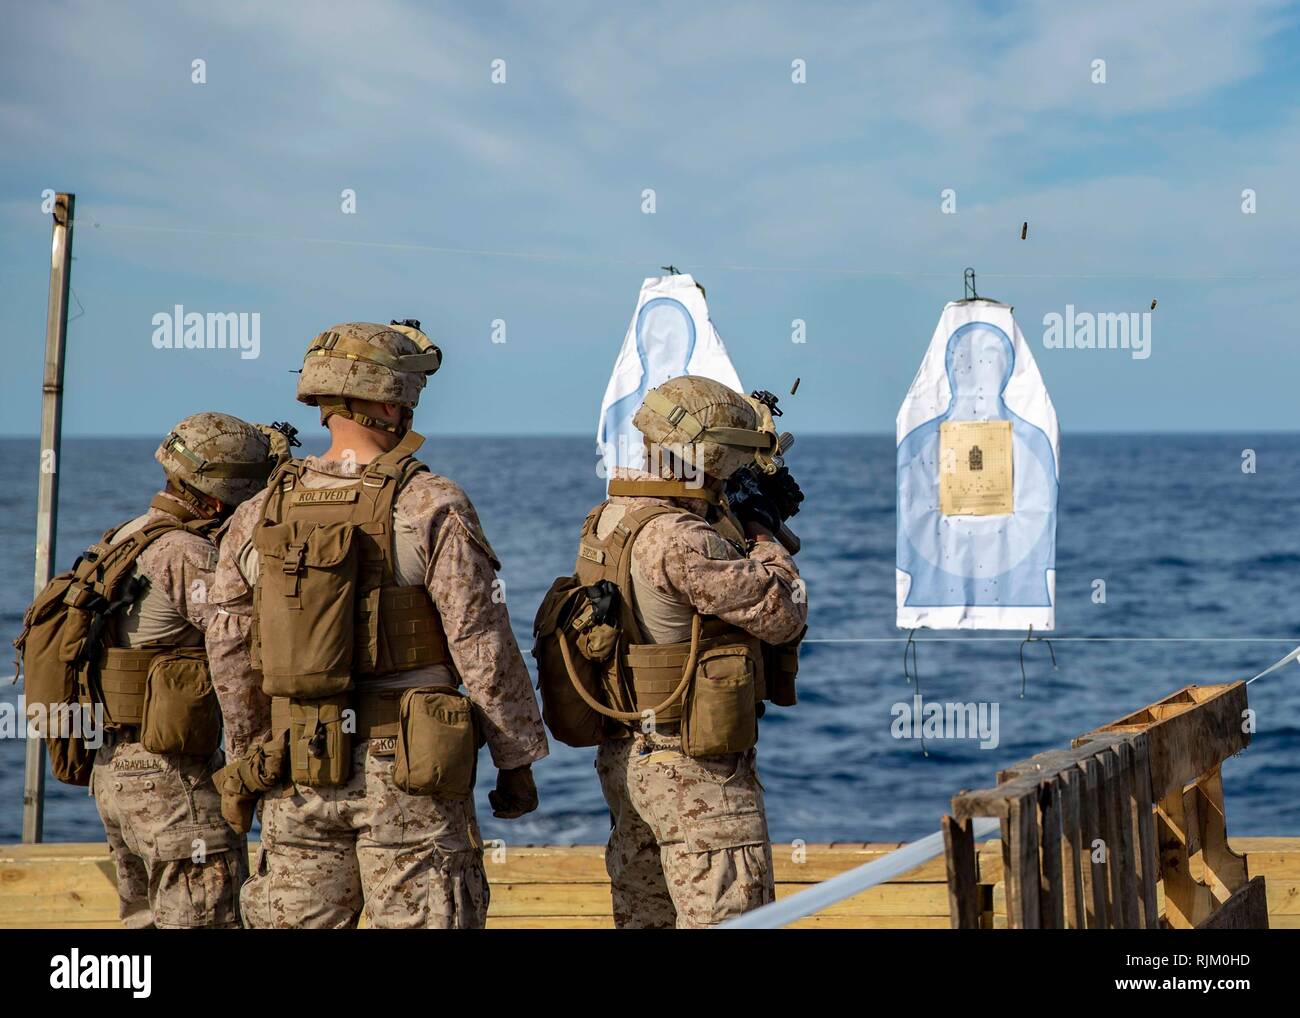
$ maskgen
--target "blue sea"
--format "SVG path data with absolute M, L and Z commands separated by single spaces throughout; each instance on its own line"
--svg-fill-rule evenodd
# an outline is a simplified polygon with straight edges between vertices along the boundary
M 905 841 L 934 832 L 954 792 L 993 784 L 998 769 L 1083 733 L 1192 683 L 1215 683 L 1250 677 L 1300 643 L 1294 599 L 1300 563 L 1295 487 L 1300 474 L 1300 434 L 1067 436 L 1063 441 L 1054 668 L 1045 643 L 1026 646 L 1023 698 L 1018 634 L 920 633 L 916 648 L 921 693 L 927 701 L 990 703 L 998 706 L 999 743 L 985 750 L 975 740 L 910 740 L 891 735 L 893 704 L 910 702 L 916 688 L 903 675 L 904 640 L 894 625 L 895 493 L 893 440 L 887 436 L 802 437 L 788 458 L 807 495 L 804 511 L 791 522 L 804 544 L 798 560 L 809 591 L 810 617 L 795 709 L 772 708 L 762 723 L 759 756 L 773 838 L 778 841 Z M 457 480 L 471 494 L 500 558 L 515 634 L 527 658 L 533 612 L 554 576 L 571 570 L 578 527 L 586 511 L 603 497 L 591 440 L 583 438 L 472 438 L 430 439 L 422 454 L 433 469 Z M 1240 834 L 1300 835 L 1300 666 L 1292 664 L 1249 687 L 1258 729 L 1250 749 L 1225 764 L 1229 831 Z M 107 527 L 142 511 L 161 480 L 150 440 L 69 439 L 64 442 L 57 564 L 62 569 Z M 542 808 L 517 822 L 495 821 L 485 801 L 493 773 L 485 752 L 478 808 L 485 835 L 519 843 L 603 843 L 610 825 L 592 765 L 594 751 L 557 746 L 535 769 Z M 34 439 L 0 439 L 0 634 L 12 639 L 32 592 L 37 443 Z M 48 780 L 45 835 L 50 841 L 95 841 L 103 835 L 87 793 Z M 0 843 L 20 838 L 24 742 L 0 738 Z M 21 687 L 3 684 L 0 701 L 15 702 Z M 1105 580 L 1106 603 L 1094 603 L 1095 580 Z M 1255 453 L 1255 473 L 1241 469 L 1246 448 Z

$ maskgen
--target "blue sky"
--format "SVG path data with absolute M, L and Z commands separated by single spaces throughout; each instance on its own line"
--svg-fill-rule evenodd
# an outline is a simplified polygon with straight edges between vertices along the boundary
M 37 431 L 50 226 L 39 205 L 45 187 L 78 194 L 73 287 L 84 312 L 70 324 L 65 429 L 68 434 L 161 434 L 183 415 L 209 409 L 314 427 L 315 413 L 293 402 L 294 370 L 311 336 L 336 321 L 420 317 L 446 354 L 415 420 L 428 433 L 589 433 L 643 278 L 671 262 L 705 282 L 713 317 L 747 385 L 782 391 L 803 379 L 783 422 L 796 431 L 888 431 L 945 301 L 961 296 L 962 268 L 976 267 L 981 292 L 1012 303 L 1057 405 L 1063 431 L 1266 430 L 1296 428 L 1300 124 L 1300 11 L 1274 2 L 747 4 L 610 4 L 182 3 L 55 2 L 11 7 L 0 47 L 0 332 L 0 435 Z M 1155 298 L 1151 355 L 1042 348 L 1043 317 L 1068 305 L 1092 312 L 1144 311 Z M 191 311 L 260 313 L 262 356 L 154 349 L 152 316 L 178 303 Z M 1242 189 L 1257 191 L 1258 213 L 1241 214 Z M 340 212 L 342 189 L 356 190 L 357 214 Z M 657 213 L 642 214 L 642 189 L 656 189 Z M 957 214 L 941 213 L 943 189 L 957 191 Z M 790 342 L 794 318 L 807 321 L 807 343 Z M 191 83 L 192 60 L 206 60 L 207 83 Z M 794 59 L 806 60 L 806 85 L 790 81 Z M 493 319 L 507 322 L 506 343 L 490 342 Z M 1106 84 L 1091 82 L 1094 59 L 1106 60 Z M 495 59 L 506 61 L 506 83 L 490 81 Z

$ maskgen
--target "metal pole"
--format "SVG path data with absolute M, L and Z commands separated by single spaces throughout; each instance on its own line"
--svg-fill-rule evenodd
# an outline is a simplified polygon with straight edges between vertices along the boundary
M 47 311 L 47 328 L 43 386 L 34 588 L 38 594 L 50 580 L 56 549 L 59 469 L 60 465 L 63 364 L 66 336 L 75 195 L 57 193 L 53 215 L 51 269 Z M 42 738 L 27 740 L 24 788 L 22 841 L 33 844 L 42 840 L 45 773 L 45 745 Z

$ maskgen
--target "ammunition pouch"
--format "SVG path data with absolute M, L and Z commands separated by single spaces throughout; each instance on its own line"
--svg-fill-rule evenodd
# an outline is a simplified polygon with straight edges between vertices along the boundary
M 393 780 L 398 789 L 409 794 L 463 800 L 472 797 L 479 742 L 471 703 L 468 697 L 456 690 L 441 686 L 427 686 L 407 689 L 401 697 Z
M 340 786 L 351 778 L 352 756 L 352 743 L 356 720 L 350 697 L 346 692 L 327 697 L 310 699 L 292 698 L 288 700 L 288 738 L 291 781 L 295 783 L 316 787 Z

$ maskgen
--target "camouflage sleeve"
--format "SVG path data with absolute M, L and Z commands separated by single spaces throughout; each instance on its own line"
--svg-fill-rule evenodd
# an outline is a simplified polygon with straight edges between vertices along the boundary
M 151 544 L 139 558 L 139 568 L 154 590 L 164 593 L 180 614 L 200 632 L 206 632 L 213 612 L 210 597 L 216 561 L 216 549 L 209 540 L 195 534 L 177 531 L 167 533 Z
M 495 578 L 499 562 L 483 534 L 472 504 L 457 490 L 459 497 L 446 506 L 426 505 L 426 511 L 431 511 L 426 585 L 440 615 L 455 669 L 486 725 L 486 740 L 497 769 L 510 769 L 530 764 L 547 755 L 548 745 L 526 666 L 511 629 L 507 609 Z M 434 488 L 424 494 L 432 502 Z
M 249 651 L 249 634 L 253 609 L 252 586 L 256 578 L 245 575 L 247 550 L 253 529 L 260 516 L 262 498 L 258 497 L 237 509 L 221 539 L 211 594 L 213 613 L 206 635 L 206 646 L 213 683 L 223 713 L 228 755 L 239 756 L 270 730 L 270 700 L 261 690 L 261 673 L 252 667 Z
M 717 616 L 768 643 L 779 644 L 795 639 L 806 624 L 807 606 L 802 583 L 792 557 L 777 542 L 760 542 L 745 556 L 699 517 L 679 516 L 652 521 L 637 539 L 638 554 L 644 554 L 649 579 L 665 593 L 683 597 L 702 614 Z

